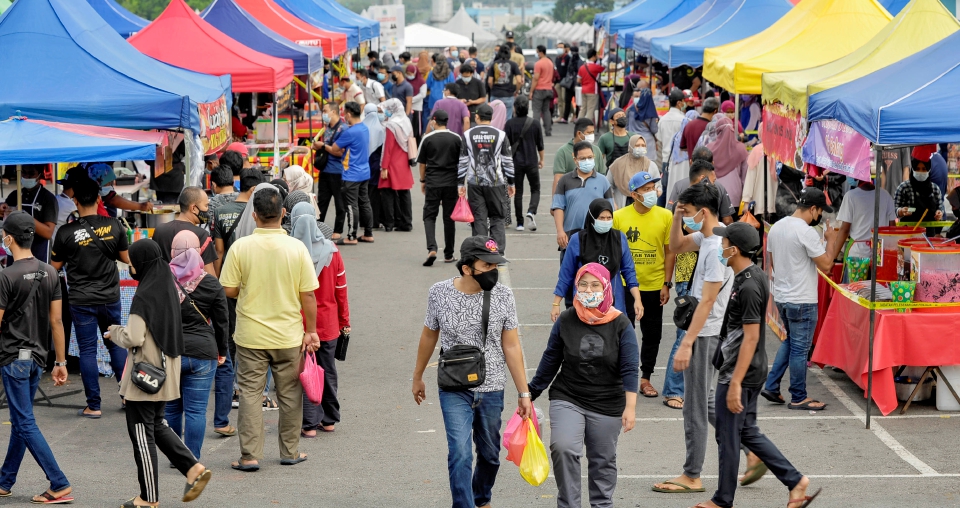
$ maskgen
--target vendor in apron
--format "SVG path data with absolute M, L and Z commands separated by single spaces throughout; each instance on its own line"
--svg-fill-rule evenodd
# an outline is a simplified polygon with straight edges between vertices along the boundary
M 45 167 L 41 164 L 21 165 L 22 209 L 34 218 L 35 226 L 35 238 L 31 248 L 32 253 L 38 260 L 49 263 L 49 243 L 53 236 L 58 216 L 58 208 L 56 196 L 40 184 L 40 178 Z M 0 204 L 0 211 L 4 219 L 12 212 L 18 210 L 18 191 L 14 190 L 6 198 L 4 203 Z M 8 265 L 12 262 L 12 258 L 8 258 Z
M 911 161 L 911 172 L 909 180 L 902 182 L 897 189 L 895 196 L 896 213 L 901 222 L 913 223 L 923 221 L 940 221 L 944 215 L 943 196 L 938 186 L 931 182 L 929 178 L 931 151 L 918 147 L 913 150 Z M 927 236 L 935 236 L 940 234 L 942 227 L 927 227 L 926 232 Z

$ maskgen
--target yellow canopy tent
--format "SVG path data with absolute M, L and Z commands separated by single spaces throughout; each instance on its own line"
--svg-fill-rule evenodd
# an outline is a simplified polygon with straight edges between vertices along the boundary
M 821 66 L 801 70 L 782 72 L 765 72 L 762 77 L 762 94 L 764 102 L 778 102 L 800 111 L 806 117 L 807 96 L 854 80 L 887 66 L 924 49 L 959 30 L 960 23 L 943 5 L 939 0 L 911 0 L 892 21 L 863 46 L 847 56 Z
M 740 94 L 761 94 L 761 77 L 764 72 L 788 71 L 818 66 L 845 56 L 862 46 L 888 24 L 892 17 L 876 0 L 803 0 L 767 30 L 748 38 L 715 48 L 706 48 L 704 55 L 704 77 L 728 91 Z

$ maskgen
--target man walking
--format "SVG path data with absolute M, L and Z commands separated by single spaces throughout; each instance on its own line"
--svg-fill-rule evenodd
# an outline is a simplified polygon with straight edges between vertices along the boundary
M 794 214 L 775 223 L 769 233 L 768 244 L 774 276 L 773 281 L 774 300 L 788 337 L 782 341 L 766 382 L 765 388 L 760 393 L 764 398 L 777 404 L 784 404 L 785 400 L 780 392 L 780 384 L 788 366 L 790 371 L 790 386 L 791 402 L 787 407 L 799 410 L 823 410 L 827 404 L 809 398 L 806 389 L 807 360 L 817 322 L 818 280 L 817 269 L 829 274 L 833 266 L 833 258 L 830 258 L 820 237 L 811 225 L 819 223 L 823 213 L 831 213 L 835 210 L 828 205 L 824 194 L 821 190 L 811 187 L 803 190 Z M 832 228 L 828 227 L 823 231 L 829 243 L 838 233 Z
M 586 118 L 580 118 L 575 121 L 573 139 L 561 147 L 555 154 L 553 169 L 554 176 L 553 187 L 554 192 L 562 176 L 578 169 L 574 154 L 574 145 L 584 141 L 590 144 L 594 155 L 595 171 L 602 175 L 607 175 L 607 166 L 603 154 L 599 147 L 593 144 L 595 140 L 595 128 L 593 120 Z
M 412 109 L 412 100 L 415 93 L 411 84 L 405 79 L 403 67 L 396 65 L 391 68 L 391 78 L 393 85 L 391 92 L 391 97 L 399 100 L 403 106 L 405 115 L 410 116 Z
M 533 119 L 539 122 L 542 118 L 544 136 L 548 137 L 552 136 L 552 117 L 550 105 L 553 99 L 553 89 L 554 63 L 547 57 L 545 45 L 538 45 L 537 50 L 539 59 L 534 65 L 534 74 L 529 98 L 533 105 Z
M 342 178 L 342 191 L 345 211 L 346 229 L 346 237 L 337 242 L 341 245 L 355 245 L 359 242 L 373 243 L 373 225 L 372 208 L 369 200 L 367 182 L 370 178 L 369 157 L 369 131 L 361 120 L 362 106 L 355 102 L 349 102 L 344 105 L 345 119 L 349 127 L 345 128 L 332 146 L 320 145 L 333 156 L 340 157 L 343 169 Z M 364 227 L 363 237 L 359 236 L 359 227 Z
M 544 152 L 544 143 L 542 131 L 536 117 L 528 117 L 528 104 L 525 97 L 518 97 L 514 107 L 516 113 L 514 117 L 505 124 L 505 131 L 510 142 L 514 161 L 516 192 L 514 197 L 517 222 L 516 230 L 521 231 L 525 230 L 524 223 L 523 205 L 524 177 L 529 182 L 531 195 L 526 215 L 527 227 L 532 231 L 537 231 L 537 226 L 535 218 L 540 197 L 540 185 L 539 170 L 543 168 Z
M 674 88 L 669 95 L 669 110 L 664 116 L 660 118 L 658 125 L 658 131 L 659 139 L 663 140 L 661 153 L 657 154 L 659 158 L 659 164 L 661 168 L 669 168 L 669 163 L 672 147 L 672 141 L 679 131 L 684 119 L 684 113 L 679 109 L 684 100 L 684 93 L 678 88 Z M 668 192 L 664 192 L 664 200 L 667 196 Z M 669 182 L 665 182 L 664 188 L 666 188 Z M 674 181 L 671 176 L 670 182 Z
M 553 194 L 551 208 L 556 226 L 559 250 L 564 251 L 568 244 L 570 235 L 583 228 L 590 204 L 594 199 L 603 198 L 612 199 L 612 193 L 609 181 L 605 178 L 597 177 L 595 147 L 586 141 L 579 141 L 573 148 L 573 152 L 576 163 L 576 170 L 562 176 L 557 184 Z
M 498 52 L 487 77 L 488 85 L 492 100 L 500 100 L 506 108 L 506 120 L 512 119 L 514 100 L 523 83 L 523 72 L 516 62 L 511 60 L 511 52 L 508 46 L 504 44 Z
M 19 211 L 8 215 L 3 224 L 3 246 L 13 257 L 14 262 L 0 273 L 0 372 L 9 408 L 11 430 L 7 452 L 0 473 L 0 497 L 10 496 L 26 450 L 30 452 L 50 482 L 50 488 L 43 493 L 32 498 L 33 503 L 73 502 L 71 485 L 58 465 L 51 449 L 37 426 L 33 410 L 33 403 L 47 357 L 48 334 L 52 333 L 56 359 L 52 374 L 55 387 L 64 385 L 68 376 L 66 367 L 64 331 L 61 316 L 61 291 L 57 270 L 32 256 L 31 246 L 36 234 L 35 219 L 29 214 Z
M 450 131 L 458 135 L 463 135 L 470 127 L 471 116 L 468 107 L 462 100 L 458 98 L 458 85 L 455 83 L 449 83 L 444 86 L 443 94 L 443 98 L 437 101 L 430 113 L 431 117 L 442 109 L 447 115 L 447 126 Z
M 479 106 L 477 113 L 478 125 L 465 132 L 465 141 L 459 158 L 458 185 L 459 196 L 466 196 L 469 184 L 469 203 L 474 216 L 472 231 L 474 236 L 493 237 L 502 255 L 506 246 L 504 201 L 515 194 L 514 177 L 514 167 L 510 145 L 504 132 L 490 125 L 494 110 L 487 104 Z
M 444 262 L 450 263 L 455 261 L 454 255 L 456 226 L 450 216 L 457 201 L 458 170 L 459 156 L 463 149 L 463 140 L 461 136 L 447 129 L 449 116 L 445 110 L 439 109 L 433 115 L 433 130 L 423 138 L 418 155 L 421 189 L 425 197 L 423 209 L 423 217 L 428 253 L 424 266 L 432 266 L 437 257 L 436 222 L 440 206 L 443 205 L 444 249 Z
M 476 111 L 479 106 L 487 102 L 487 90 L 482 79 L 480 71 L 475 69 L 469 62 L 460 66 L 460 76 L 456 83 L 457 89 L 457 93 L 456 97 L 467 107 L 470 114 L 470 122 L 476 122 Z M 477 60 L 477 64 L 482 65 Z
M 595 114 L 599 106 L 598 81 L 600 75 L 604 70 L 603 66 L 597 63 L 597 53 L 595 49 L 590 49 L 587 54 L 587 61 L 579 68 L 578 75 L 578 82 L 580 82 L 582 87 L 583 104 L 581 106 L 578 118 L 587 118 L 593 120 L 595 119 Z
M 314 290 L 319 287 L 313 261 L 303 242 L 286 234 L 281 225 L 283 210 L 280 193 L 272 189 L 265 189 L 253 195 L 254 217 L 257 227 L 253 234 L 239 239 L 234 243 L 224 264 L 220 280 L 228 297 L 238 299 L 235 339 L 237 351 L 236 377 L 240 390 L 240 401 L 238 419 L 241 453 L 240 460 L 232 464 L 233 469 L 246 472 L 258 470 L 262 458 L 265 435 L 263 423 L 262 394 L 266 385 L 268 368 L 272 372 L 279 409 L 278 431 L 281 465 L 293 465 L 305 461 L 308 457 L 298 450 L 303 411 L 302 392 L 299 376 L 304 351 L 316 351 L 321 344 L 316 329 L 317 304 Z
M 555 66 L 561 82 L 557 83 L 559 112 L 558 113 L 558 123 L 564 124 L 568 123 L 568 118 L 571 112 L 572 100 L 574 96 L 574 86 L 576 82 L 575 77 L 577 69 L 574 68 L 569 46 L 562 42 L 558 42 L 557 47 L 559 54 L 555 60 Z M 569 75 L 572 79 L 566 79 Z
M 345 208 L 343 203 L 342 188 L 343 160 L 341 156 L 332 154 L 331 149 L 343 132 L 348 126 L 343 122 L 339 114 L 339 109 L 335 103 L 327 102 L 323 106 L 322 121 L 326 127 L 323 136 L 323 141 L 315 141 L 313 147 L 317 154 L 314 160 L 315 167 L 320 167 L 321 171 L 318 183 L 318 207 L 320 211 L 319 220 L 324 223 L 329 207 L 329 202 L 333 199 L 335 208 L 334 233 L 331 239 L 336 240 L 341 239 L 345 217 Z M 327 153 L 326 164 L 322 163 L 322 153 Z

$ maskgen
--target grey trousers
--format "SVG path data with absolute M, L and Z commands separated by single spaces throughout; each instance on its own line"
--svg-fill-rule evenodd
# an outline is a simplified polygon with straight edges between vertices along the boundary
M 581 508 L 581 458 L 585 445 L 588 462 L 588 483 L 590 508 L 605 508 L 614 506 L 613 497 L 617 481 L 616 451 L 618 438 L 622 427 L 621 418 L 603 415 L 586 410 L 572 403 L 560 400 L 550 400 L 551 455 L 558 490 L 557 503 L 558 508 Z
M 694 344 L 689 367 L 683 371 L 684 393 L 683 415 L 686 452 L 683 474 L 689 478 L 695 479 L 700 477 L 705 457 L 706 449 L 710 440 L 708 424 L 715 427 L 715 380 L 716 370 L 713 366 L 711 360 L 719 341 L 719 336 L 699 336 Z M 746 447 L 741 445 L 743 452 L 749 453 Z
M 552 116 L 550 108 L 553 98 L 553 89 L 547 90 L 535 90 L 533 93 L 532 108 L 533 118 L 538 121 L 542 119 L 543 127 L 543 134 L 550 137 L 552 133 Z

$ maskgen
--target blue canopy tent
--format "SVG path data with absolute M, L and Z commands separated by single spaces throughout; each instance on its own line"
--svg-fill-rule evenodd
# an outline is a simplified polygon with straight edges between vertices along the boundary
M 78 132 L 73 125 L 50 123 L 40 123 L 21 117 L 15 117 L 0 122 L 0 165 L 44 164 L 59 161 L 88 162 L 110 160 L 154 160 L 156 156 L 157 143 L 140 139 L 144 133 L 133 131 L 130 138 L 114 135 L 97 135 Z
M 666 37 L 691 30 L 709 22 L 717 16 L 723 13 L 736 0 L 707 0 L 685 16 L 668 25 L 654 29 L 645 29 L 629 33 L 626 39 L 631 41 L 628 47 L 632 47 L 637 52 L 644 55 L 650 55 L 651 49 L 651 39 L 658 37 Z
M 602 21 L 602 26 L 610 35 L 619 33 L 621 30 L 633 27 L 639 27 L 654 23 L 666 17 L 680 5 L 688 2 L 690 0 L 641 0 L 624 8 L 623 12 L 619 14 L 615 11 Z M 632 9 L 626 10 L 632 6 Z
M 331 21 L 335 21 L 339 17 L 343 18 L 342 14 L 322 5 L 320 1 L 310 0 L 275 0 L 281 7 L 300 19 L 318 28 L 347 35 L 347 45 L 350 50 L 357 48 L 361 39 L 361 33 L 365 30 L 359 25 L 348 26 L 343 24 L 332 24 Z M 377 24 L 375 37 L 379 35 L 379 24 Z M 373 20 L 362 18 L 368 23 Z
M 786 0 L 736 0 L 733 4 L 729 5 L 726 10 L 707 23 L 685 32 L 666 37 L 659 37 L 651 40 L 651 53 L 653 58 L 672 68 L 684 65 L 699 67 L 703 65 L 704 48 L 719 46 L 751 36 L 766 29 L 783 16 L 794 6 Z
M 16 2 L 0 16 L 0 66 L 7 71 L 0 89 L 0 118 L 7 118 L 22 110 L 23 115 L 35 119 L 135 129 L 190 129 L 195 133 L 201 133 L 200 104 L 226 100 L 227 112 L 232 102 L 230 76 L 216 77 L 188 71 L 162 63 L 144 55 L 131 46 L 84 1 L 66 0 L 32 0 Z
M 670 25 L 682 19 L 687 15 L 694 11 L 698 10 L 706 4 L 712 3 L 715 0 L 683 0 L 662 17 L 654 20 L 637 25 L 623 28 L 616 32 L 618 45 L 622 47 L 628 48 L 633 46 L 633 36 L 635 32 L 645 30 L 656 30 Z
M 944 98 L 953 97 L 960 86 L 960 66 L 957 62 L 957 55 L 960 51 L 960 31 L 924 50 L 854 81 L 814 94 L 809 98 L 808 117 L 810 121 L 833 119 L 848 125 L 872 142 L 879 145 L 909 145 L 939 143 L 954 143 L 960 140 L 960 125 L 956 120 L 960 115 L 960 104 Z
M 298 45 L 269 28 L 241 8 L 232 0 L 216 0 L 203 12 L 202 17 L 217 29 L 246 46 L 265 54 L 280 58 L 293 60 L 294 66 L 294 73 L 298 75 L 309 74 L 323 67 L 323 59 L 322 48 L 318 46 L 306 46 Z
M 128 38 L 148 25 L 149 21 L 134 14 L 125 9 L 113 0 L 86 0 L 101 17 L 123 37 Z
M 605 22 L 609 19 L 628 14 L 640 8 L 649 1 L 654 4 L 655 0 L 635 0 L 635 1 L 624 6 L 617 10 L 599 13 L 595 15 L 593 25 L 595 31 L 605 27 Z
M 911 0 L 879 0 L 879 2 L 892 16 L 896 16 L 909 2 Z

